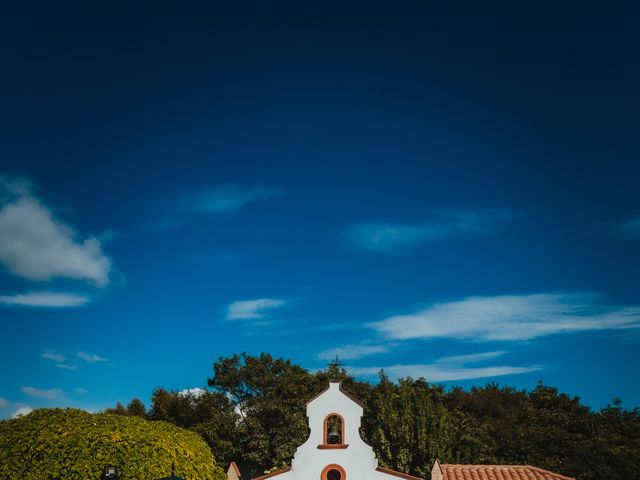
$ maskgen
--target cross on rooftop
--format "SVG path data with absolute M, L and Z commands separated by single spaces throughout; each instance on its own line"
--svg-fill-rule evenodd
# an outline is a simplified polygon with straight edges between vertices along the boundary
M 328 367 L 338 368 L 340 367 L 344 367 L 345 365 L 344 363 L 340 363 L 339 358 L 339 357 L 336 353 L 336 357 L 335 360 L 328 363 Z

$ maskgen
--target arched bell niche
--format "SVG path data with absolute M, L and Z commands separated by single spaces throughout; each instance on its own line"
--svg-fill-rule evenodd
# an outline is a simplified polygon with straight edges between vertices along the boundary
M 341 445 L 345 444 L 344 431 L 344 419 L 339 413 L 332 413 L 327 415 L 324 421 L 324 445 Z M 332 480 L 336 479 L 328 479 Z

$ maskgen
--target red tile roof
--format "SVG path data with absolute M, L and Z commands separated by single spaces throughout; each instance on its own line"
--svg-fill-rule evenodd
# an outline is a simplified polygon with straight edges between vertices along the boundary
M 469 465 L 441 464 L 437 463 L 442 473 L 443 480 L 576 480 L 573 478 L 562 475 L 533 466 L 523 465 Z
M 419 477 L 418 477 L 401 472 L 396 471 L 391 469 L 379 466 L 376 469 L 376 470 L 383 473 L 391 475 L 408 480 L 424 480 Z
M 253 479 L 251 480 L 265 480 L 272 477 L 285 473 L 291 470 L 291 467 L 285 467 L 285 468 L 275 471 Z

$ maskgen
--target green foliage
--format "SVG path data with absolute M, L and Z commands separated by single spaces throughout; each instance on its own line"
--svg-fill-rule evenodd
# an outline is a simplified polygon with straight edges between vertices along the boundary
M 253 357 L 243 354 L 220 360 L 214 364 L 214 375 L 208 382 L 210 386 L 231 400 L 235 409 L 241 413 L 241 421 L 237 423 L 239 446 L 242 456 L 240 463 L 241 471 L 252 476 L 260 474 L 269 468 L 288 465 L 296 449 L 308 436 L 309 430 L 305 412 L 306 401 L 319 391 L 314 378 L 308 371 L 284 359 L 274 359 L 269 355 L 263 354 L 259 357 Z
M 127 406 L 126 411 L 127 415 L 131 415 L 138 416 L 142 418 L 147 418 L 147 412 L 145 407 L 142 401 L 138 398 L 134 398 Z
M 163 420 L 194 431 L 201 435 L 215 454 L 217 459 L 226 464 L 236 459 L 238 455 L 239 429 L 237 428 L 239 417 L 232 402 L 224 395 L 217 392 L 203 391 L 198 394 L 184 394 L 165 390 L 159 387 L 153 392 L 151 409 L 149 415 L 152 420 Z
M 305 403 L 327 387 L 329 381 L 341 381 L 344 388 L 366 405 L 360 434 L 373 448 L 382 465 L 425 478 L 430 470 L 436 457 L 445 463 L 506 464 L 530 464 L 584 480 L 625 480 L 636 477 L 640 469 L 640 410 L 623 411 L 618 401 L 597 413 L 581 404 L 578 398 L 559 393 L 556 389 L 542 385 L 529 392 L 492 384 L 467 390 L 455 388 L 449 390 L 430 384 L 424 379 L 403 379 L 392 383 L 382 372 L 378 384 L 357 381 L 337 365 L 331 365 L 325 370 L 312 373 L 284 359 L 275 359 L 266 354 L 255 357 L 244 354 L 220 359 L 213 364 L 213 376 L 207 381 L 212 390 L 200 395 L 184 395 L 159 388 L 153 394 L 149 418 L 167 421 L 199 433 L 206 441 L 217 458 L 227 463 L 237 461 L 244 478 L 252 478 L 274 468 L 289 465 L 295 450 L 308 436 Z M 118 405 L 114 410 L 124 415 L 130 414 L 131 404 L 127 408 Z
M 39 480 L 53 478 L 68 480 L 98 479 L 104 465 L 112 464 L 119 467 L 123 479 L 154 480 L 168 475 L 174 462 L 177 475 L 192 480 L 222 480 L 226 478 L 221 468 L 216 465 L 210 450 L 198 435 L 163 422 L 151 422 L 135 416 L 116 415 L 107 413 L 92 414 L 77 409 L 41 409 L 19 418 L 0 422 L 0 480 Z
M 400 380 L 398 384 L 391 383 L 381 372 L 379 383 L 374 387 L 363 424 L 363 432 L 371 444 L 375 446 L 381 464 L 400 471 L 410 472 L 423 478 L 429 473 L 436 457 L 450 456 L 454 426 L 449 414 L 443 403 L 443 389 L 429 385 L 422 379 L 417 380 L 407 379 Z

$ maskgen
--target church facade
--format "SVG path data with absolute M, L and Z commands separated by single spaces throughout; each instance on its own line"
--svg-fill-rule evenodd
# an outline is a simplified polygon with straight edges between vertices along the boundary
M 307 405 L 307 414 L 309 422 L 310 434 L 308 438 L 295 452 L 291 467 L 259 477 L 253 480 L 265 480 L 269 478 L 276 480 L 395 480 L 399 477 L 407 480 L 421 480 L 420 478 L 380 467 L 372 448 L 361 439 L 359 432 L 363 410 L 363 405 L 342 388 L 338 382 L 331 382 L 328 388 L 313 399 Z
M 331 382 L 328 388 L 307 403 L 307 414 L 310 430 L 309 438 L 296 450 L 290 467 L 258 477 L 252 480 L 399 480 L 422 480 L 424 479 L 379 466 L 372 447 L 365 443 L 360 436 L 359 430 L 364 411 L 361 403 L 341 387 L 339 382 Z M 571 478 L 531 466 L 493 465 L 456 465 L 442 464 L 436 460 L 431 473 L 432 480 L 576 480 Z M 227 474 L 229 480 L 240 480 L 240 472 L 233 462 Z

